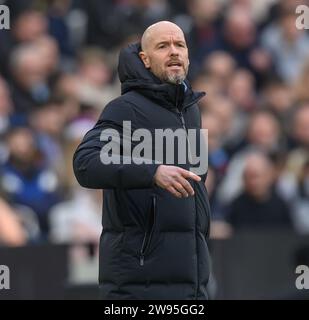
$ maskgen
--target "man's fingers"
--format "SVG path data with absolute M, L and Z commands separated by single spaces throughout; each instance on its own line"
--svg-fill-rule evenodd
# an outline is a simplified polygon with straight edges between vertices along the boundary
M 187 180 L 181 176 L 178 177 L 178 182 L 184 187 L 188 194 L 192 196 L 194 195 L 194 191 L 191 185 L 188 180 Z
M 180 170 L 182 176 L 185 178 L 189 178 L 194 180 L 198 182 L 202 179 L 197 175 L 192 172 L 181 168 L 181 172 Z
M 179 192 L 180 192 L 183 197 L 188 197 L 189 195 L 185 188 L 184 188 L 182 184 L 176 181 L 175 183 L 174 181 L 173 187 Z
M 198 182 L 202 179 L 195 174 L 189 171 L 179 167 L 171 166 L 165 166 L 161 165 L 158 169 L 155 176 L 155 181 L 158 186 L 170 192 L 175 196 L 179 198 L 186 197 L 194 195 L 194 190 L 190 183 L 187 179 L 191 179 Z
M 166 189 L 166 190 L 170 192 L 172 194 L 178 198 L 182 198 L 182 194 L 175 189 L 175 188 L 171 186 Z

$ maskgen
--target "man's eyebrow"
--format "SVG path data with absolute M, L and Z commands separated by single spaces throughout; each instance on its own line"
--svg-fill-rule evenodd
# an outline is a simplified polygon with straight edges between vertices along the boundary
M 163 40 L 159 41 L 159 42 L 154 45 L 156 46 L 160 46 L 158 45 L 166 44 L 170 43 L 170 40 Z M 177 39 L 179 40 L 175 40 L 174 42 L 179 43 L 186 44 L 185 40 Z
M 158 42 L 154 45 L 157 46 L 158 46 L 162 44 L 167 44 L 171 41 L 165 40 L 163 40 Z

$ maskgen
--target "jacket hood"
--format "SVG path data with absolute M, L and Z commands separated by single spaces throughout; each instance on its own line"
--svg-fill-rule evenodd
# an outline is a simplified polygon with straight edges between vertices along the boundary
M 187 105 L 196 102 L 206 94 L 202 92 L 197 93 L 192 91 L 190 84 L 185 79 L 185 87 L 183 84 L 176 84 L 164 83 L 145 67 L 139 56 L 141 49 L 140 43 L 132 44 L 121 50 L 119 57 L 118 73 L 121 84 L 121 93 L 124 94 L 132 90 L 136 91 L 154 101 L 164 106 L 171 108 L 179 107 L 177 105 Z

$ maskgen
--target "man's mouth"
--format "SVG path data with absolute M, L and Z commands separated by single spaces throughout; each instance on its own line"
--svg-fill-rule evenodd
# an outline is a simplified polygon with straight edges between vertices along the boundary
M 171 72 L 177 72 L 177 73 L 181 72 L 182 68 L 183 68 L 183 64 L 181 62 L 177 61 L 172 61 L 167 64 L 168 71 L 169 70 Z
M 182 67 L 182 63 L 180 62 L 170 62 L 166 65 L 169 67 Z

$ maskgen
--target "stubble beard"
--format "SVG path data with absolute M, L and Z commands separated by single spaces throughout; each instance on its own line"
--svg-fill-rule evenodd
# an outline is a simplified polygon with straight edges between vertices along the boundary
M 185 79 L 186 78 L 185 74 L 167 74 L 164 80 L 166 82 L 172 84 L 178 84 L 182 83 Z
M 183 82 L 186 78 L 188 71 L 189 70 L 184 68 L 182 72 L 180 73 L 174 72 L 176 73 L 171 73 L 165 72 L 162 76 L 161 81 L 166 82 L 172 84 L 179 84 Z
M 186 78 L 188 72 L 188 68 L 184 68 L 182 72 L 177 73 L 176 71 L 175 73 L 164 71 L 166 72 L 157 72 L 160 70 L 155 70 L 154 68 L 153 70 L 149 69 L 163 82 L 166 83 L 175 84 L 179 84 L 183 82 Z

